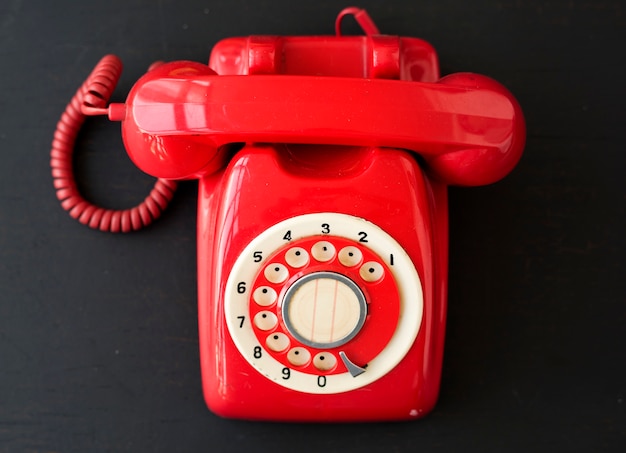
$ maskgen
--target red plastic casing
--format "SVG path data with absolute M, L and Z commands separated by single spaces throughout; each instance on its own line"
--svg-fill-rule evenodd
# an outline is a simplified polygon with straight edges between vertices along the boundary
M 440 80 L 436 54 L 429 44 L 419 39 L 382 36 L 356 37 L 255 37 L 226 39 L 215 46 L 208 66 L 189 62 L 168 63 L 152 70 L 136 83 L 127 100 L 122 132 L 129 155 L 141 169 L 155 176 L 174 179 L 199 178 L 198 237 L 198 271 L 200 354 L 205 398 L 210 409 L 221 416 L 250 419 L 293 421 L 354 421 L 415 419 L 429 412 L 435 404 L 439 390 L 445 330 L 448 238 L 447 215 L 447 184 L 475 185 L 492 183 L 507 174 L 519 160 L 524 142 L 524 121 L 519 106 L 508 91 L 490 78 L 473 74 L 457 74 Z M 400 363 L 391 371 L 366 386 L 340 393 L 318 394 L 296 391 L 277 384 L 250 366 L 229 335 L 224 310 L 225 286 L 236 260 L 251 241 L 278 222 L 306 214 L 327 212 L 346 214 L 372 222 L 394 238 L 407 253 L 419 275 L 423 297 L 423 314 L 417 337 Z

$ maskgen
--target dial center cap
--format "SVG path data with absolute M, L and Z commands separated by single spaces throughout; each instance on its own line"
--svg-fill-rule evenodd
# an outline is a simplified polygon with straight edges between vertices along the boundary
M 365 297 L 359 286 L 346 276 L 337 273 L 324 271 L 309 274 L 302 277 L 295 282 L 286 291 L 282 307 L 282 316 L 289 333 L 304 344 L 315 348 L 330 348 L 339 346 L 346 343 L 356 336 L 364 324 L 367 312 L 367 306 Z

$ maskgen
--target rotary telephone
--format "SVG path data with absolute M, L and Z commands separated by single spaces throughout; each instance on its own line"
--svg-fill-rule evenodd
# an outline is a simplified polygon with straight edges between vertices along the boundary
M 166 206 L 178 180 L 198 178 L 198 281 L 200 350 L 204 395 L 209 408 L 219 415 L 236 418 L 291 421 L 354 421 L 415 419 L 433 409 L 439 390 L 445 329 L 448 237 L 447 184 L 471 186 L 494 183 L 511 171 L 521 156 L 525 138 L 524 116 L 512 95 L 500 84 L 484 76 L 464 72 L 440 78 L 436 54 L 431 45 L 420 39 L 381 35 L 364 9 L 347 8 L 336 18 L 336 36 L 295 37 L 257 36 L 224 39 L 213 48 L 208 65 L 186 61 L 155 64 L 135 83 L 125 103 L 106 105 L 121 71 L 121 62 L 111 55 L 103 59 L 75 95 L 58 124 L 52 149 L 52 169 L 57 195 L 71 215 L 89 226 L 105 230 L 132 231 L 152 222 Z M 105 115 L 121 124 L 124 143 L 131 160 L 143 171 L 158 178 L 154 190 L 138 208 L 111 212 L 90 204 L 77 192 L 70 164 L 76 135 L 86 115 Z M 341 20 L 351 14 L 366 32 L 361 36 L 341 36 Z

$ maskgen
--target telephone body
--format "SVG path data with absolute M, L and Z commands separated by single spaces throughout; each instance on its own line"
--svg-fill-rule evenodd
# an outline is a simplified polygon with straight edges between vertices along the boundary
M 520 159 L 525 135 L 523 115 L 515 99 L 504 87 L 487 77 L 466 73 L 440 78 L 436 52 L 422 39 L 393 37 L 369 32 L 365 36 L 253 37 L 224 39 L 214 47 L 208 65 L 184 61 L 162 64 L 152 69 L 134 85 L 125 104 L 109 106 L 109 118 L 122 121 L 122 133 L 129 156 L 145 172 L 164 179 L 199 179 L 198 230 L 198 280 L 200 351 L 204 396 L 211 411 L 226 417 L 286 421 L 359 421 L 416 419 L 432 410 L 439 392 L 445 332 L 448 240 L 447 185 L 487 185 L 505 176 Z

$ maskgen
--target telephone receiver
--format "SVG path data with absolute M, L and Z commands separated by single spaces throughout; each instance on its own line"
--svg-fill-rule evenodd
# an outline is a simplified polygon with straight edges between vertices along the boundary
M 524 125 L 520 108 L 514 98 L 502 85 L 487 77 L 475 74 L 452 74 L 434 83 L 396 80 L 286 75 L 218 75 L 207 66 L 185 62 L 177 62 L 163 65 L 149 72 L 136 83 L 124 106 L 111 106 L 112 118 L 123 120 L 123 131 L 130 157 L 139 168 L 156 177 L 178 179 L 197 177 L 223 168 L 225 156 L 220 150 L 227 145 L 241 142 L 292 143 L 326 145 L 373 146 L 411 150 L 420 155 L 431 175 L 448 184 L 471 186 L 489 184 L 502 178 L 515 166 L 523 150 Z M 159 146 L 158 159 L 154 159 L 155 143 Z
M 227 145 L 253 142 L 369 146 L 409 150 L 417 154 L 425 169 L 435 179 L 449 185 L 474 186 L 494 183 L 509 173 L 520 159 L 525 143 L 525 123 L 519 104 L 503 85 L 488 77 L 472 73 L 459 73 L 440 78 L 436 53 L 430 44 L 420 39 L 382 35 L 364 9 L 349 7 L 340 12 L 335 23 L 336 37 L 291 37 L 257 36 L 224 39 L 215 46 L 208 65 L 187 61 L 153 64 L 147 73 L 136 82 L 124 104 L 114 103 L 106 106 L 121 74 L 122 62 L 110 54 L 101 60 L 70 102 L 57 126 L 51 153 L 51 165 L 57 196 L 71 216 L 94 228 L 115 231 L 132 231 L 148 225 L 162 213 L 176 188 L 176 180 L 195 178 L 217 171 L 225 166 L 233 148 Z M 158 178 L 154 189 L 141 205 L 127 210 L 105 210 L 86 201 L 76 189 L 71 161 L 76 136 L 86 116 L 108 115 L 109 119 L 122 122 L 122 131 L 128 155 L 140 169 Z M 341 21 L 351 15 L 365 32 L 366 36 L 341 36 Z
M 358 421 L 418 419 L 435 406 L 440 386 L 447 301 L 448 185 L 474 186 L 493 183 L 511 171 L 520 159 L 526 135 L 523 114 L 511 92 L 489 77 L 463 72 L 440 78 L 437 56 L 431 45 L 422 39 L 382 35 L 364 10 L 352 7 L 341 11 L 335 23 L 336 36 L 258 36 L 226 38 L 215 45 L 207 65 L 188 61 L 153 64 L 132 88 L 125 102 L 107 104 L 122 71 L 121 61 L 112 54 L 103 58 L 73 97 L 57 126 L 51 152 L 52 175 L 59 200 L 72 217 L 94 228 L 116 232 L 136 230 L 156 220 L 174 194 L 177 180 L 198 179 L 198 318 L 203 391 L 207 406 L 223 417 L 283 421 Z M 71 161 L 77 133 L 88 115 L 107 115 L 111 121 L 120 121 L 124 143 L 131 160 L 143 171 L 158 178 L 153 191 L 139 206 L 125 210 L 105 210 L 86 201 L 76 189 Z M 366 33 L 362 36 L 342 36 L 341 22 L 351 15 Z

